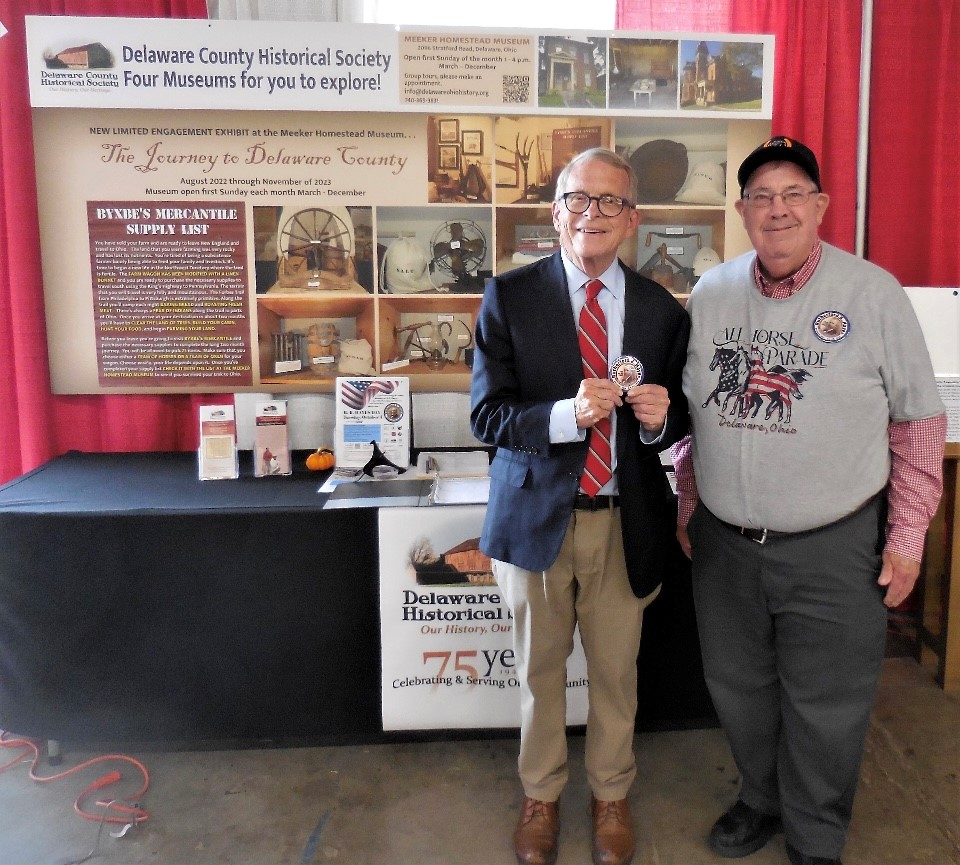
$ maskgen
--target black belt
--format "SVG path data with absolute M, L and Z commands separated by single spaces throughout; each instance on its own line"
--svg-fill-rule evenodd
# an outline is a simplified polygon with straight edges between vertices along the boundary
M 574 507 L 575 510 L 582 510 L 595 511 L 619 507 L 619 496 L 615 495 L 603 495 L 591 496 L 581 493 L 577 493 L 575 498 Z
M 882 494 L 876 494 L 855 511 L 835 521 L 821 526 L 795 532 L 790 532 L 759 528 L 746 527 L 728 523 L 715 517 L 722 525 L 739 534 L 759 544 L 763 544 L 772 539 L 792 536 L 796 537 L 836 526 L 854 517 L 872 505 Z
M 804 534 L 805 532 L 792 533 L 772 530 L 764 528 L 756 528 L 739 526 L 718 520 L 722 525 L 759 544 L 764 544 L 771 539 L 792 534 Z

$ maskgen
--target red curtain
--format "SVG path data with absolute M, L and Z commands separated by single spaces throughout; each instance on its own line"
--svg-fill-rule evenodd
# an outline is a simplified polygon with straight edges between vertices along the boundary
M 56 15 L 185 18 L 206 18 L 205 0 L 0 0 L 0 22 L 10 31 L 0 39 L 0 340 L 2 364 L 0 377 L 0 483 L 70 449 L 93 451 L 180 450 L 195 448 L 198 436 L 195 407 L 203 398 L 183 396 L 51 396 L 49 383 L 34 165 L 26 61 L 24 15 Z
M 832 198 L 820 234 L 826 241 L 853 252 L 856 240 L 857 148 L 862 22 L 861 3 L 826 0 L 737 0 L 732 5 L 731 31 L 736 32 L 770 33 L 776 36 L 774 101 L 772 129 L 774 133 L 794 136 L 812 148 L 818 155 L 825 189 Z
M 957 46 L 960 42 L 960 4 L 955 0 L 927 0 L 911 3 L 874 0 L 868 211 L 866 248 L 870 259 L 893 273 L 905 285 L 938 286 L 960 286 L 960 215 L 957 202 L 960 195 L 960 161 L 956 137 L 960 124 L 960 105 L 957 98 Z
M 862 19 L 860 3 L 831 0 L 706 0 L 696 3 L 686 0 L 666 5 L 649 0 L 617 0 L 616 28 L 627 30 L 667 30 L 767 34 L 776 36 L 772 132 L 796 137 L 814 149 L 820 160 L 825 188 L 831 196 L 831 202 L 820 234 L 828 241 L 853 252 L 856 244 L 856 177 L 858 102 Z

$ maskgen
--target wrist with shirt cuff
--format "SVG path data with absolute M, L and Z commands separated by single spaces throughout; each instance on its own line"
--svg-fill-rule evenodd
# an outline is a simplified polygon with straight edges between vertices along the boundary
M 921 532 L 914 529 L 895 526 L 887 526 L 887 538 L 884 548 L 884 552 L 894 553 L 916 561 L 922 561 L 926 531 Z
M 640 437 L 642 444 L 649 445 L 655 444 L 662 440 L 665 433 L 667 420 L 665 418 L 663 423 L 658 432 L 649 431 L 640 423 Z
M 549 427 L 549 440 L 553 445 L 585 440 L 586 431 L 578 427 L 576 422 L 575 397 L 556 401 L 551 408 Z

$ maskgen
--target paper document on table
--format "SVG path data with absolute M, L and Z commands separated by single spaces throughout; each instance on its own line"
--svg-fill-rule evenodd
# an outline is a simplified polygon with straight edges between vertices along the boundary
M 480 450 L 470 451 L 450 451 L 446 452 L 426 451 L 419 454 L 417 461 L 417 469 L 419 474 L 426 476 L 439 475 L 443 477 L 453 476 L 468 477 L 486 477 L 489 473 L 489 461 L 486 451 Z
M 324 482 L 318 489 L 317 493 L 327 493 L 331 492 L 338 486 L 345 483 L 353 483 L 365 477 L 361 468 L 343 467 L 339 467 L 334 469 Z
M 484 504 L 488 501 L 490 481 L 489 476 L 477 477 L 450 477 L 438 476 L 435 480 L 431 494 L 431 501 L 435 504 Z
M 666 473 L 673 494 L 677 496 L 677 481 L 676 476 L 674 471 L 671 470 Z
M 960 441 L 960 376 L 937 376 L 936 380 L 938 392 L 946 408 L 947 418 L 947 424 L 946 441 L 951 442 Z

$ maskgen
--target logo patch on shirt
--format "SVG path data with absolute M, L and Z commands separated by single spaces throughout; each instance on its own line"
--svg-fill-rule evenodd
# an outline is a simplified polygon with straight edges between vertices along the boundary
M 822 311 L 813 321 L 813 331 L 817 338 L 826 343 L 836 343 L 842 340 L 849 334 L 851 327 L 848 317 L 841 312 L 834 310 Z

